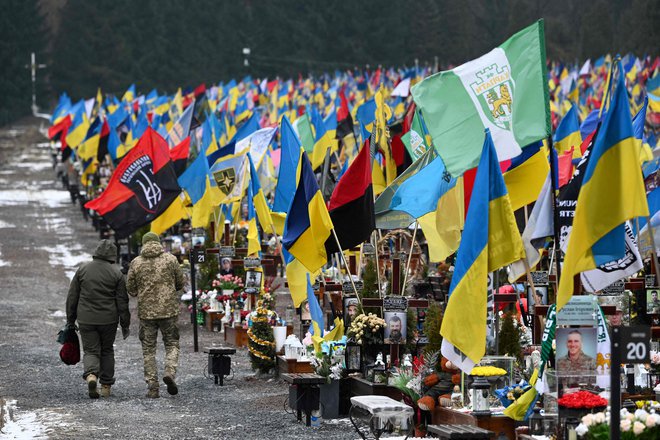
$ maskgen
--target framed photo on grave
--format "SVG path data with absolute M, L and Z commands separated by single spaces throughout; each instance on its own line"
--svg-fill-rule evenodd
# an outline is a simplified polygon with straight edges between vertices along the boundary
M 559 374 L 563 376 L 576 376 L 576 378 L 582 374 L 595 374 L 596 368 L 596 361 L 598 353 L 597 346 L 597 328 L 557 328 L 556 335 L 556 368 Z
M 261 285 L 263 274 L 261 271 L 253 270 L 246 270 L 245 275 L 245 282 L 244 280 L 245 288 L 245 292 L 249 294 L 256 293 L 260 292 L 261 288 Z
M 300 317 L 301 321 L 311 321 L 311 316 L 309 302 L 308 300 L 304 300 L 301 304 L 300 309 Z
M 646 289 L 646 313 L 649 315 L 660 315 L 660 289 L 655 288 L 651 289 Z
M 343 296 L 343 307 L 344 327 L 346 330 L 350 327 L 351 323 L 354 318 L 358 313 L 358 307 L 359 305 L 358 298 L 354 296 Z
M 345 354 L 345 363 L 347 372 L 354 372 L 361 371 L 362 363 L 361 346 L 357 344 L 347 344 Z
M 384 344 L 405 344 L 407 335 L 407 309 L 408 307 L 407 298 L 400 296 L 392 296 L 383 298 L 383 315 L 386 325 L 384 332 Z
M 533 290 L 531 286 L 527 286 L 527 304 L 530 308 L 537 305 L 548 305 L 548 286 L 539 285 L 535 285 Z M 539 299 L 541 304 L 536 304 L 536 300 L 537 296 Z

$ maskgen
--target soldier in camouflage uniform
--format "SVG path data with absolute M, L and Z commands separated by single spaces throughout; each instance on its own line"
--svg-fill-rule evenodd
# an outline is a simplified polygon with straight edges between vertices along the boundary
M 144 363 L 144 373 L 148 388 L 147 397 L 154 398 L 159 397 L 158 369 L 156 363 L 157 337 L 160 330 L 165 348 L 165 366 L 163 380 L 167 386 L 168 393 L 173 395 L 179 393 L 175 380 L 179 354 L 179 333 L 177 323 L 179 311 L 179 292 L 183 287 L 184 279 L 176 257 L 164 251 L 157 234 L 149 232 L 142 237 L 143 246 L 140 255 L 131 262 L 127 279 L 127 288 L 129 295 L 138 297 L 138 316 L 140 320 L 139 338 L 142 344 Z
M 587 372 L 595 372 L 596 366 L 595 359 L 582 352 L 582 335 L 579 330 L 574 330 L 568 333 L 567 344 L 568 352 L 566 356 L 562 357 L 557 360 L 557 370 L 561 371 L 562 374 L 573 374 Z

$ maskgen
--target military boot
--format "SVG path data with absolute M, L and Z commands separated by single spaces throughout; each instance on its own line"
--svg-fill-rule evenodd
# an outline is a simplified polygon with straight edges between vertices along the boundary
M 174 380 L 174 377 L 168 374 L 165 374 L 163 378 L 164 383 L 167 385 L 167 392 L 171 395 L 176 395 L 178 392 L 178 388 Z
M 106 398 L 106 397 L 110 397 L 111 393 L 111 385 L 107 384 L 102 384 L 101 387 L 100 396 Z
M 99 394 L 97 390 L 97 379 L 96 375 L 92 374 L 89 374 L 86 378 L 87 383 L 88 387 L 88 391 L 89 397 L 94 399 L 99 398 Z
M 159 398 L 159 386 L 157 382 L 155 383 L 150 383 L 148 387 L 148 391 L 146 395 L 147 398 Z

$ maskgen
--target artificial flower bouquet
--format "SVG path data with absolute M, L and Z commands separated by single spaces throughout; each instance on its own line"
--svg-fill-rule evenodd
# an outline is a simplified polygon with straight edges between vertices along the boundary
M 218 274 L 216 279 L 212 281 L 212 287 L 217 288 L 223 290 L 232 290 L 235 292 L 239 292 L 243 290 L 244 284 L 242 278 L 230 274 L 224 275 L 220 275 Z
M 360 312 L 352 321 L 347 332 L 347 336 L 354 339 L 357 344 L 383 344 L 383 333 L 382 331 L 386 326 L 385 320 L 372 313 L 366 314 Z
M 333 380 L 338 380 L 343 377 L 344 367 L 341 362 L 338 362 L 335 357 L 323 352 L 320 352 L 310 358 L 310 364 L 314 369 L 316 374 L 325 378 L 328 384 Z
M 498 367 L 490 366 L 475 366 L 469 375 L 476 376 L 490 377 L 495 376 L 502 376 L 507 374 L 506 370 Z
M 582 390 L 570 394 L 566 394 L 557 400 L 557 402 L 560 407 L 572 409 L 590 409 L 601 408 L 607 406 L 608 401 L 598 395 L 588 391 Z

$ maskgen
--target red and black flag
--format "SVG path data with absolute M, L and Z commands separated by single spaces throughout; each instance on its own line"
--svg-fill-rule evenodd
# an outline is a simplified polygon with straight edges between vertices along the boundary
M 340 105 L 337 111 L 337 119 L 336 138 L 341 139 L 347 135 L 354 133 L 354 127 L 352 118 L 351 114 L 349 110 L 348 103 L 344 91 L 345 87 L 339 91 Z
M 172 161 L 175 171 L 177 177 L 179 177 L 186 169 L 190 148 L 190 138 L 188 135 L 183 141 L 169 151 L 170 157 Z
M 368 239 L 371 233 L 375 228 L 375 215 L 372 182 L 372 167 L 368 141 L 362 148 L 353 162 L 340 179 L 331 196 L 328 209 L 338 238 L 343 250 L 352 249 Z M 325 244 L 327 253 L 338 252 L 337 244 L 332 236 Z
M 68 131 L 72 123 L 71 115 L 67 115 L 66 117 L 61 119 L 58 123 L 48 128 L 48 136 L 50 140 L 55 141 L 60 140 L 61 144 L 62 162 L 66 161 L 71 154 L 72 150 L 67 146 L 66 139 Z
M 167 142 L 154 130 L 149 126 L 136 145 L 121 161 L 115 170 L 105 191 L 97 198 L 85 204 L 86 208 L 94 210 L 105 219 L 115 232 L 117 238 L 124 238 L 142 226 L 152 221 L 168 208 L 171 203 L 181 192 L 170 156 Z
M 105 159 L 109 152 L 108 147 L 108 143 L 110 131 L 110 127 L 106 119 L 104 119 L 100 134 L 98 150 L 97 151 L 97 159 L 99 163 L 103 163 Z

